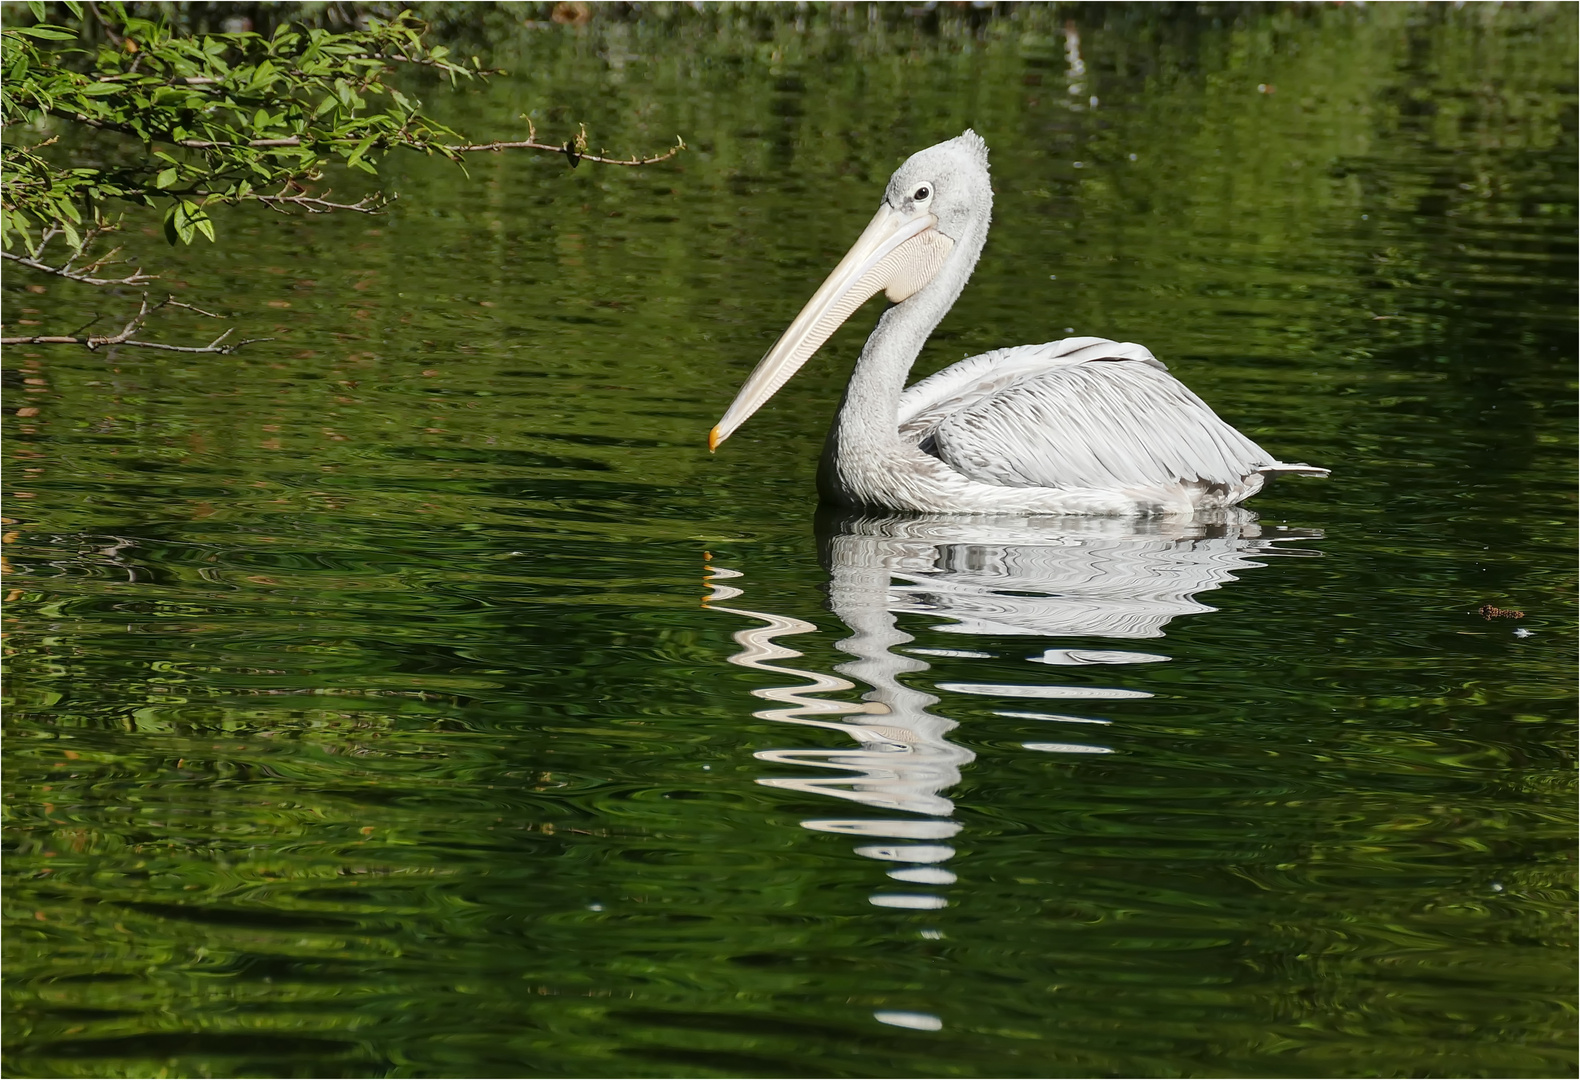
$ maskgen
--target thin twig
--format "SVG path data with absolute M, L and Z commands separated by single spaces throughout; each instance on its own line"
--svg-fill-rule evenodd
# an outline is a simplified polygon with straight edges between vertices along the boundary
M 280 194 L 268 195 L 253 193 L 246 196 L 249 200 L 259 202 L 278 212 L 288 213 L 291 207 L 300 208 L 311 214 L 328 213 L 334 211 L 352 211 L 367 214 L 377 214 L 394 196 L 385 197 L 376 193 L 349 204 L 332 202 L 323 197 L 316 197 L 303 194 L 293 195 Z
M 220 85 L 223 81 L 215 77 L 179 77 L 171 79 L 160 85 L 175 85 L 198 86 Z M 100 83 L 118 84 L 134 77 L 126 72 L 121 74 L 98 77 L 96 81 Z
M 112 43 L 119 47 L 123 44 L 124 38 L 118 33 L 110 20 L 106 18 L 100 10 L 98 4 L 89 0 L 86 6 Z
M 169 297 L 151 310 L 155 310 L 159 307 L 168 306 L 180 308 L 192 311 L 201 316 L 221 320 L 224 316 L 204 310 L 193 305 L 177 301 L 173 297 Z
M 174 144 L 185 148 L 204 149 L 233 148 L 245 147 L 250 148 L 270 148 L 297 147 L 302 145 L 302 139 L 297 136 L 268 139 L 256 139 L 243 142 L 216 141 L 192 139 L 174 140 Z
M 73 271 L 79 274 L 93 274 L 116 258 L 123 249 L 118 246 L 84 266 Z M 102 233 L 110 230 L 95 228 L 85 237 L 78 255 L 84 253 L 89 245 Z M 134 272 L 133 278 L 140 277 L 147 281 L 158 275 L 143 275 L 140 268 Z M 130 278 L 112 282 L 116 284 L 125 283 L 142 283 Z M 72 260 L 68 260 L 68 268 Z
M 72 331 L 71 336 L 79 335 L 84 331 L 104 318 L 103 314 L 95 313 L 92 318 Z
M 7 149 L 14 149 L 24 154 L 32 156 L 34 152 L 59 142 L 60 135 L 52 135 L 41 142 L 28 146 L 16 146 L 12 147 L 8 146 Z
M 395 62 L 420 66 L 435 67 L 449 72 L 465 74 L 469 77 L 476 75 L 489 76 L 504 73 L 503 69 L 478 68 L 474 69 L 446 61 L 427 58 L 415 58 L 399 53 L 370 53 L 369 57 L 389 62 Z
M 491 152 L 513 149 L 532 149 L 565 154 L 571 161 L 573 166 L 581 161 L 622 166 L 640 166 L 658 163 L 670 159 L 685 149 L 683 140 L 677 138 L 677 144 L 664 153 L 647 157 L 613 158 L 602 155 L 580 153 L 573 141 L 559 145 L 549 144 L 530 138 L 526 140 L 459 145 L 451 144 L 436 144 L 437 148 L 450 153 Z
M 183 353 L 208 353 L 229 354 L 249 344 L 273 339 L 269 338 L 254 338 L 228 344 L 222 344 L 235 328 L 228 328 L 206 346 L 185 346 L 137 340 L 132 337 L 153 313 L 164 307 L 182 308 L 210 318 L 223 317 L 169 297 L 156 304 L 149 304 L 148 294 L 144 293 L 138 310 L 118 333 L 111 335 L 96 335 L 84 337 L 73 335 L 42 335 L 0 338 L 0 345 L 58 344 L 83 345 L 91 351 L 107 346 L 126 345 Z
M 0 257 L 13 261 L 27 268 L 96 286 L 142 284 L 152 280 L 158 275 L 143 274 L 140 269 L 123 278 L 101 278 L 92 276 L 92 272 L 100 268 L 121 249 L 116 250 L 82 269 L 72 269 L 70 258 L 63 266 L 52 266 L 37 259 L 10 252 L 0 252 Z M 46 233 L 39 246 L 41 250 L 53 235 Z

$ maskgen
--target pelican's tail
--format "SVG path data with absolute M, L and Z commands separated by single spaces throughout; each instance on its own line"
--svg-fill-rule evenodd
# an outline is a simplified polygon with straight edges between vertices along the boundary
M 1256 471 L 1263 475 L 1270 476 L 1285 474 L 1302 475 L 1326 478 L 1331 474 L 1329 469 L 1302 463 L 1280 463 L 1276 462 L 1262 467 Z

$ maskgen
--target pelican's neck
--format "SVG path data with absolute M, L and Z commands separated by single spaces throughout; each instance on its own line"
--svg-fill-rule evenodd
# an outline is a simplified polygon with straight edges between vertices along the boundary
M 903 451 L 898 436 L 898 408 L 908 374 L 931 333 L 957 300 L 970 277 L 985 242 L 987 221 L 960 239 L 933 281 L 903 302 L 885 310 L 857 362 L 829 436 L 825 458 L 847 461 L 853 453 L 869 460 Z

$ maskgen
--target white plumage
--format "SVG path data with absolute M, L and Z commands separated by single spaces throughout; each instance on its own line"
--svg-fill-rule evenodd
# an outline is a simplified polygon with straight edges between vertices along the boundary
M 928 336 L 964 288 L 985 242 L 992 205 L 985 144 L 970 131 L 911 157 L 891 178 L 883 205 L 866 231 L 749 378 L 709 439 L 714 448 L 775 392 L 861 303 L 882 289 L 894 300 L 867 341 L 825 446 L 818 482 L 825 499 L 849 506 L 930 513 L 1181 514 L 1236 504 L 1259 491 L 1268 476 L 1285 471 L 1325 477 L 1327 469 L 1281 462 L 1220 418 L 1143 346 L 1087 336 L 996 351 L 959 362 L 907 389 L 904 380 Z
M 912 386 L 903 394 L 898 415 L 900 435 L 971 479 L 1008 488 L 1114 489 L 1171 504 L 1187 498 L 1197 507 L 1235 504 L 1260 489 L 1265 473 L 1279 471 L 1326 472 L 1302 465 L 1285 465 L 1221 419 L 1143 346 L 1087 336 L 996 351 L 960 362 Z

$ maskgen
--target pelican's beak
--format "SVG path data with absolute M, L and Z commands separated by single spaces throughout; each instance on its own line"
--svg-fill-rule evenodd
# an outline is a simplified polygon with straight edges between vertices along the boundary
M 881 289 L 898 304 L 933 280 L 954 242 L 936 229 L 937 219 L 929 212 L 904 213 L 884 203 L 854 245 L 753 371 L 708 439 L 711 452 L 775 394 L 853 312 Z

